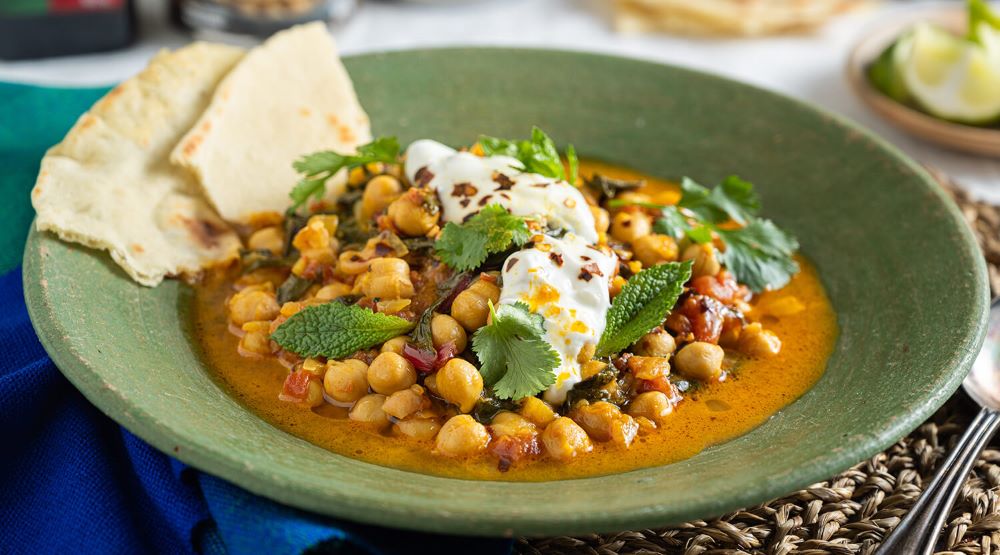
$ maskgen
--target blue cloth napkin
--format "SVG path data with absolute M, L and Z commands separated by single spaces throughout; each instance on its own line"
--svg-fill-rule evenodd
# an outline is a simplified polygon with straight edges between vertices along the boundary
M 511 540 L 465 538 L 414 533 L 334 520 L 314 515 L 258 497 L 221 479 L 195 470 L 160 452 L 106 417 L 71 386 L 49 359 L 33 332 L 24 303 L 19 265 L 25 237 L 32 218 L 29 195 L 43 150 L 58 141 L 81 114 L 105 89 L 54 89 L 0 83 L 0 199 L 0 315 L 0 440 L 4 454 L 0 458 L 0 553 L 210 553 L 248 554 L 271 553 L 417 554 L 422 553 L 510 553 Z

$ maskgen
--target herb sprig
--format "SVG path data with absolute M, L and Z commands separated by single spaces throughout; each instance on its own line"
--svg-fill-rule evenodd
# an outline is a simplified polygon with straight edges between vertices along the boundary
M 473 337 L 473 349 L 481 363 L 480 372 L 486 385 L 491 386 L 497 398 L 516 400 L 539 393 L 555 382 L 555 369 L 559 364 L 559 355 L 544 337 L 544 317 L 531 312 L 525 303 L 503 304 L 496 307 L 489 301 L 491 323 L 477 330 Z
M 503 252 L 512 247 L 520 246 L 529 240 L 530 234 L 525 218 L 510 214 L 507 209 L 498 204 L 490 204 L 463 224 L 450 222 L 444 227 L 435 245 L 435 252 L 448 266 L 458 271 L 466 271 L 475 269 L 482 265 L 490 255 Z
M 330 151 L 322 151 L 307 155 L 294 162 L 293 166 L 296 171 L 303 174 L 303 178 L 296 184 L 289 194 L 293 202 L 288 211 L 290 215 L 311 198 L 320 198 L 325 193 L 327 180 L 344 168 L 350 169 L 372 163 L 395 163 L 398 159 L 400 148 L 398 140 L 392 136 L 378 138 L 367 144 L 359 146 L 355 155 L 345 155 Z
M 605 329 L 597 346 L 595 356 L 600 357 L 610 356 L 622 351 L 660 324 L 674 306 L 683 290 L 683 286 L 691 277 L 692 261 L 661 264 L 644 269 L 627 281 L 619 294 L 615 297 L 607 314 Z
M 291 316 L 272 333 L 271 338 L 284 349 L 304 357 L 325 356 L 329 358 L 344 358 L 360 350 L 379 344 L 410 331 L 415 324 L 395 316 L 374 312 L 367 308 L 335 302 L 308 307 Z
M 726 248 L 721 254 L 723 262 L 736 278 L 756 292 L 783 287 L 799 269 L 793 257 L 799 246 L 795 238 L 768 220 L 758 216 L 760 203 L 752 184 L 732 175 L 710 190 L 687 177 L 681 181 L 682 197 L 677 205 L 670 205 L 614 199 L 608 202 L 611 208 L 632 205 L 660 211 L 660 215 L 654 223 L 653 231 L 679 239 L 686 238 L 702 244 L 711 242 L 716 234 L 725 244 Z M 731 223 L 740 224 L 734 229 Z
M 549 136 L 537 127 L 533 127 L 530 140 L 511 140 L 485 136 L 480 137 L 479 144 L 486 156 L 502 155 L 516 158 L 522 165 L 524 171 L 562 180 L 565 180 L 571 184 L 576 185 L 578 179 L 579 161 L 573 145 L 567 145 L 566 154 L 569 172 L 564 167 L 555 144 Z

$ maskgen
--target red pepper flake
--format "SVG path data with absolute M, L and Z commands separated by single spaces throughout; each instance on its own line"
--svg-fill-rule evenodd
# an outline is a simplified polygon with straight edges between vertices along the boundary
M 564 262 L 563 255 L 555 252 L 550 252 L 549 257 L 552 262 L 556 264 L 557 267 L 561 267 Z
M 506 175 L 498 171 L 494 171 L 491 179 L 499 185 L 496 190 L 499 191 L 509 190 L 514 186 L 514 181 Z
M 591 262 L 583 266 L 578 277 L 583 280 L 588 282 L 595 276 L 602 276 L 603 278 L 603 273 L 595 262 Z
M 467 198 L 463 198 L 463 199 L 459 201 L 459 203 L 463 208 L 467 207 L 471 203 L 471 199 Z
M 487 194 L 477 202 L 480 207 L 483 207 L 487 205 L 492 197 L 492 195 Z
M 462 182 L 454 185 L 451 196 L 456 197 L 470 197 L 477 194 L 478 190 L 475 186 L 468 182 Z
M 435 176 L 425 165 L 416 171 L 414 178 L 415 184 L 420 187 L 426 186 Z
M 512 256 L 508 259 L 508 260 L 506 264 L 506 271 L 511 271 L 511 270 L 519 261 L 518 257 Z

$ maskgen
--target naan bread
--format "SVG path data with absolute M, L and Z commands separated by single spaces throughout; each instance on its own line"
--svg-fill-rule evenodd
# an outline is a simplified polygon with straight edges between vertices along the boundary
M 859 5 L 861 0 L 616 0 L 615 23 L 617 30 L 625 32 L 659 31 L 703 35 L 760 35 L 804 30 L 822 24 L 833 16 Z
M 306 154 L 322 150 L 348 153 L 371 139 L 368 117 L 359 103 L 348 74 L 339 59 L 333 40 L 323 23 L 312 23 L 281 32 L 250 52 L 220 84 L 207 111 L 177 146 L 170 158 L 177 164 L 190 169 L 198 176 L 207 198 L 228 222 L 247 222 L 260 213 L 281 211 L 289 205 L 288 193 L 299 178 L 292 166 L 293 161 Z
M 241 49 L 226 46 L 197 43 L 173 52 L 160 52 L 140 74 L 120 84 L 80 117 L 63 141 L 50 149 L 42 160 L 40 172 L 32 194 L 38 230 L 55 232 L 62 239 L 109 251 L 113 259 L 137 282 L 155 287 L 165 276 L 195 273 L 209 265 L 237 257 L 241 241 L 201 197 L 198 185 L 187 171 L 169 164 L 169 153 L 205 109 L 217 84 L 244 54 Z

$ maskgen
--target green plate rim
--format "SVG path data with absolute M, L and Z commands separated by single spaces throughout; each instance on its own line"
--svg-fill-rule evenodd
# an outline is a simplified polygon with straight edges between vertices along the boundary
M 830 120 L 881 149 L 888 156 L 913 171 L 925 187 L 945 206 L 971 260 L 977 260 L 972 285 L 980 306 L 972 308 L 962 344 L 956 349 L 953 371 L 940 375 L 931 392 L 906 414 L 891 416 L 877 434 L 855 438 L 853 442 L 809 467 L 784 476 L 729 492 L 725 499 L 707 499 L 681 510 L 652 501 L 641 507 L 612 514 L 550 514 L 542 518 L 534 514 L 508 515 L 505 521 L 497 521 L 447 510 L 432 514 L 403 506 L 387 506 L 373 499 L 343 497 L 331 501 L 331 495 L 296 489 L 275 474 L 263 481 L 236 458 L 218 457 L 203 445 L 168 428 L 141 407 L 131 405 L 110 386 L 103 384 L 96 373 L 60 341 L 62 327 L 47 304 L 40 281 L 43 252 L 40 233 L 32 227 L 25 249 L 23 268 L 24 293 L 30 317 L 41 343 L 65 376 L 101 411 L 156 448 L 188 464 L 228 480 L 252 492 L 295 507 L 364 522 L 409 529 L 469 535 L 555 535 L 654 527 L 718 514 L 771 499 L 825 479 L 855 463 L 880 452 L 923 422 L 958 388 L 984 341 L 989 303 L 989 290 L 986 266 L 978 244 L 957 207 L 924 170 L 895 147 L 858 124 L 815 105 L 776 92 L 693 69 L 639 59 L 580 51 L 530 48 L 446 47 L 367 53 L 344 58 L 358 61 L 385 56 L 467 51 L 526 54 L 559 54 L 610 61 L 622 60 L 655 68 L 665 67 L 703 79 L 740 86 L 804 108 Z M 437 478 L 460 488 L 464 480 Z

